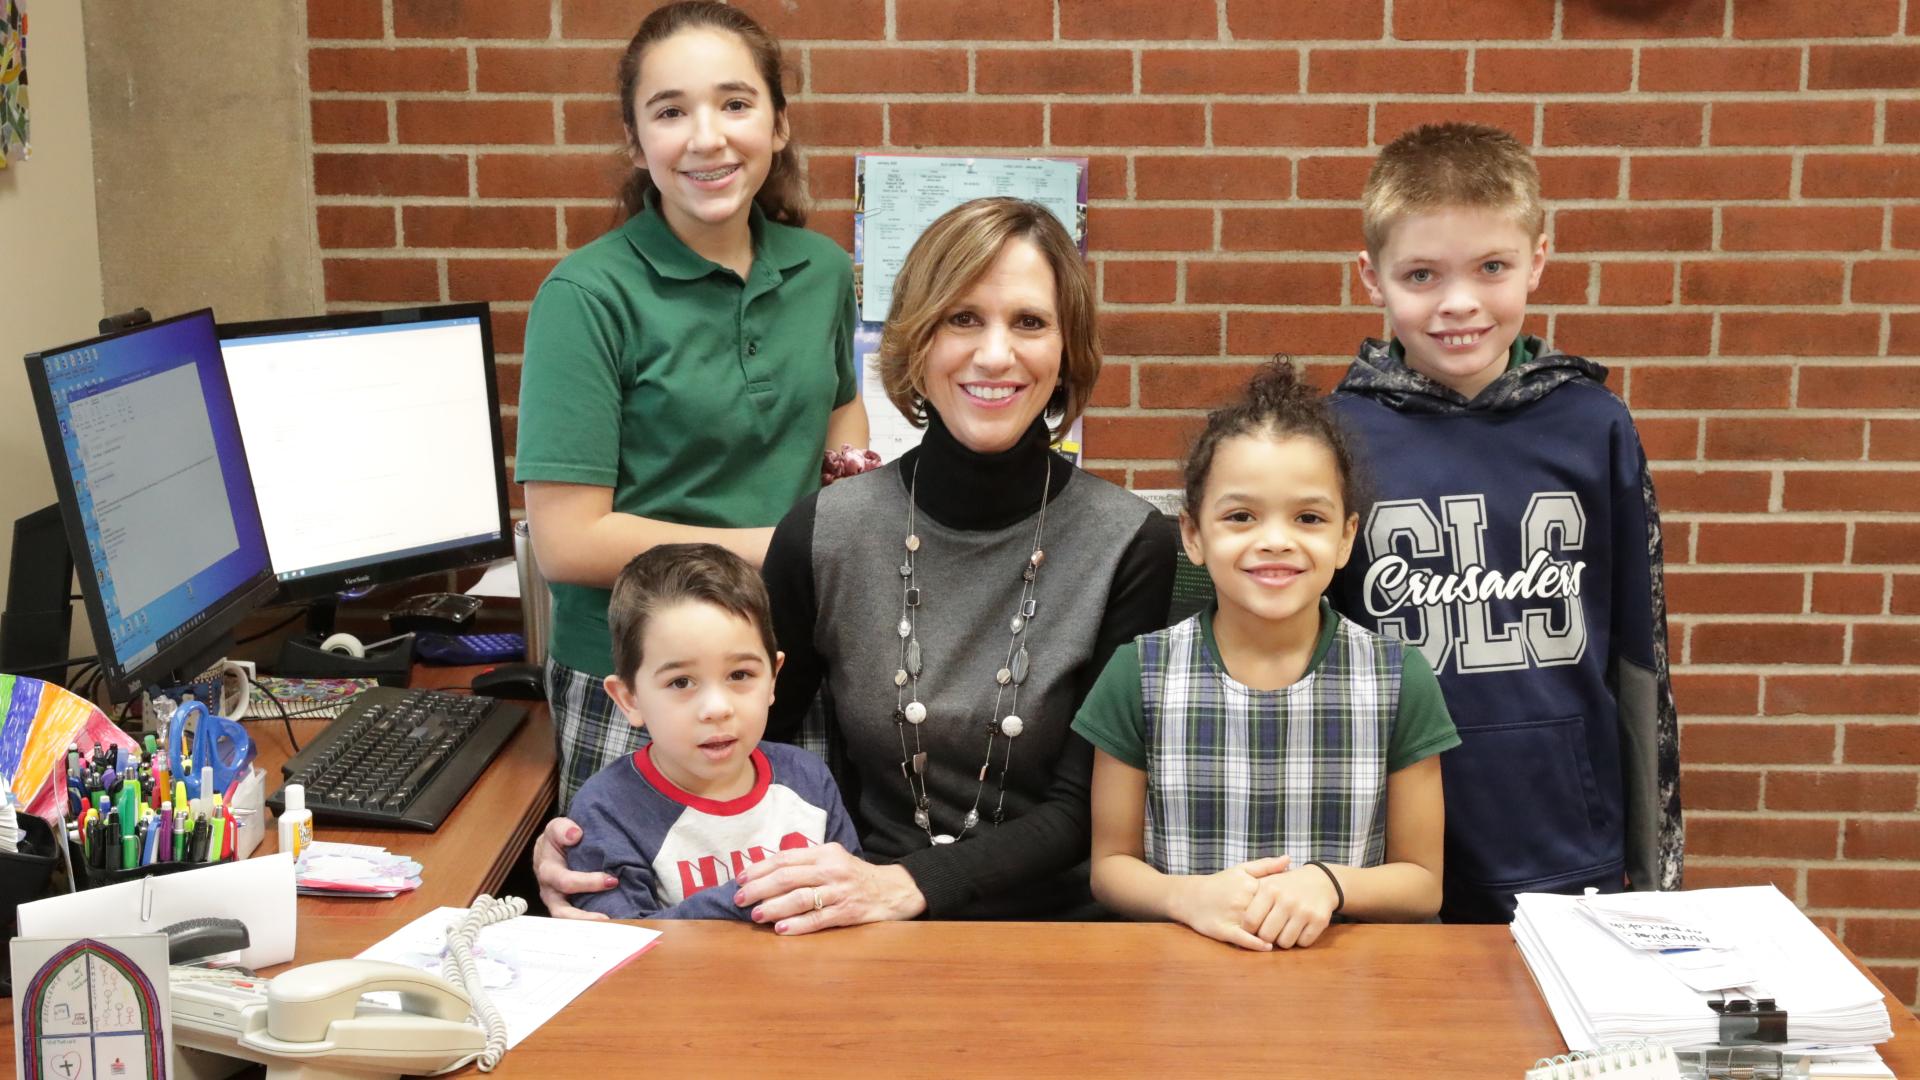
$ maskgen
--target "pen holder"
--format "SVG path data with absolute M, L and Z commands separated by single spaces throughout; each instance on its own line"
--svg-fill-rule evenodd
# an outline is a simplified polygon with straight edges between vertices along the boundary
M 22 812 L 18 819 L 23 851 L 0 854 L 0 996 L 10 989 L 10 942 L 15 933 L 17 905 L 40 898 L 46 889 L 57 859 L 57 850 L 52 828 L 38 816 Z
M 238 832 L 236 840 L 236 859 L 248 858 L 264 838 L 267 816 L 265 812 L 265 788 L 266 772 L 254 767 L 239 784 L 229 804 L 229 813 Z
M 108 869 L 91 866 L 86 861 L 81 847 L 69 841 L 68 846 L 73 865 L 75 890 L 90 889 L 200 868 L 210 864 L 204 862 L 179 861 L 157 863 L 125 869 Z

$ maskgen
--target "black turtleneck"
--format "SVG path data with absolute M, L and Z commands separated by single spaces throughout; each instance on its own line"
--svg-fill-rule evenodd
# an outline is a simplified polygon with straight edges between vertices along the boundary
M 901 483 L 910 484 L 919 476 L 915 500 L 918 509 L 948 528 L 971 531 L 996 531 L 1032 515 L 1039 505 L 1047 470 L 1052 472 L 1047 501 L 1059 498 L 1076 472 L 1067 460 L 1049 450 L 1050 432 L 1043 418 L 1037 418 L 1016 444 L 1003 452 L 984 453 L 968 448 L 947 428 L 938 413 L 929 409 L 927 431 L 920 445 L 901 456 Z
M 841 483 L 898 483 L 911 488 L 916 471 L 915 506 L 945 528 L 965 532 L 999 532 L 1035 513 L 1050 469 L 1049 505 L 1073 484 L 1094 482 L 1049 448 L 1047 427 L 1038 419 L 1013 448 L 984 455 L 962 445 L 935 414 L 921 446 L 900 457 L 891 476 L 856 477 Z M 981 917 L 1014 899 L 973 887 L 982 877 L 1046 876 L 1085 861 L 1090 831 L 1091 747 L 1076 734 L 1070 734 L 1043 802 L 1029 815 L 1031 827 L 988 847 L 969 843 L 926 849 L 902 860 L 928 900 L 928 917 Z M 816 641 L 820 605 L 814 582 L 818 493 L 797 503 L 776 528 L 763 566 L 778 647 L 786 653 L 764 737 L 777 741 L 795 742 L 827 671 Z M 1072 692 L 1076 710 L 1117 646 L 1165 625 L 1179 545 L 1172 519 L 1149 512 L 1122 551 L 1096 632 L 1093 651 Z M 1027 917 L 1086 918 L 1095 913 L 1081 880 L 1077 901 L 1065 901 Z M 859 806 L 858 780 L 851 769 L 835 769 L 848 808 Z M 898 544 L 897 521 L 872 542 Z M 983 851 L 993 856 L 991 872 L 968 861 Z M 855 820 L 865 836 L 869 823 Z M 898 589 L 897 581 L 874 586 Z

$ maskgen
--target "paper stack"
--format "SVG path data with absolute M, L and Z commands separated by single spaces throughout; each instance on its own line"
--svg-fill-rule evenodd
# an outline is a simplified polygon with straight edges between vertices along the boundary
M 1643 1037 L 1677 1048 L 1712 1046 L 1719 1040 L 1719 1015 L 1708 1004 L 1723 999 L 1773 999 L 1787 1014 L 1788 1048 L 1811 1051 L 1819 1076 L 1822 1063 L 1857 1076 L 1892 1076 L 1870 1047 L 1893 1037 L 1883 994 L 1783 895 L 1770 885 L 1680 892 L 1589 898 L 1544 894 L 1521 894 L 1512 933 L 1571 1051 Z M 1657 946 L 1634 948 L 1607 926 L 1607 913 L 1622 913 L 1628 918 L 1662 921 L 1711 942 L 1711 947 L 1661 951 Z M 1605 901 L 1606 914 L 1586 910 L 1587 900 Z M 1698 988 L 1737 979 L 1738 985 Z
M 382 847 L 314 841 L 304 849 L 296 867 L 296 885 L 300 895 L 351 896 L 390 898 L 420 887 L 422 866 L 412 859 L 391 853 Z

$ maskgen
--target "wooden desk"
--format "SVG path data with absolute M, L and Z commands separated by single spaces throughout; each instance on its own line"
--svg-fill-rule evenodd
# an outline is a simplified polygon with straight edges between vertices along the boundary
M 660 922 L 664 935 L 650 951 L 603 980 L 503 1058 L 495 1077 L 609 1076 L 614 1071 L 660 1076 L 1150 1076 L 1447 1077 L 1516 1080 L 1534 1060 L 1564 1045 L 1505 926 L 1341 926 L 1310 949 L 1268 954 L 1244 953 L 1169 924 L 892 923 L 788 939 L 742 923 Z M 382 936 L 362 921 L 326 917 L 302 921 L 302 959 L 349 954 Z M 1920 1077 L 1920 1022 L 1889 996 L 1896 1038 L 1880 1049 L 1896 1075 Z
M 382 846 L 415 859 L 423 865 L 422 888 L 393 900 L 303 897 L 297 902 L 302 937 L 309 918 L 318 916 L 368 919 L 392 930 L 439 906 L 467 906 L 478 894 L 495 892 L 554 803 L 558 784 L 551 716 L 544 702 L 515 702 L 530 713 L 468 794 L 437 831 L 431 833 L 346 826 L 316 822 L 316 839 Z M 247 724 L 259 750 L 258 764 L 269 772 L 269 792 L 281 784 L 280 766 L 292 755 L 284 724 L 276 718 Z M 465 686 L 482 667 L 435 668 L 422 666 L 415 669 L 414 684 L 422 688 Z M 324 719 L 293 720 L 293 728 L 303 746 L 330 722 Z M 271 825 L 257 855 L 278 851 L 277 829 Z
M 1219 945 L 1181 927 L 1162 924 L 899 923 L 785 939 L 746 924 L 661 922 L 665 935 L 653 949 L 587 992 L 504 1058 L 495 1076 L 587 1076 L 634 1069 L 661 1076 L 1208 1076 L 1517 1078 L 1536 1059 L 1563 1047 L 1557 1030 L 1505 926 L 1340 926 L 1309 950 L 1259 955 Z M 498 883 L 552 801 L 555 780 L 550 719 L 539 706 L 439 832 L 428 834 L 320 826 L 323 839 L 383 844 L 426 865 L 423 889 L 395 901 L 301 898 L 296 964 L 354 955 L 435 906 L 464 904 Z M 1889 995 L 1896 1039 L 1880 1049 L 1896 1075 L 1920 1077 L 1920 1021 Z M 289 752 L 280 724 L 252 724 L 266 767 L 276 771 Z M 430 675 L 436 685 L 463 685 L 470 672 L 441 668 Z M 12 1040 L 10 1016 L 0 1011 L 0 1037 Z M 302 738 L 323 721 L 295 721 Z

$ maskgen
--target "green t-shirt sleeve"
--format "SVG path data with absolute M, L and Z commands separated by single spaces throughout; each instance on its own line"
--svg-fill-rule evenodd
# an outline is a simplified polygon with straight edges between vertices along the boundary
M 835 408 L 845 405 L 859 395 L 859 381 L 854 362 L 854 339 L 857 323 L 857 304 L 853 289 L 853 280 L 850 269 L 844 277 L 843 295 L 840 304 L 841 317 L 836 320 L 833 347 L 838 380 L 834 401 Z
M 1441 688 L 1431 667 L 1419 650 L 1405 645 L 1398 709 L 1388 747 L 1387 767 L 1390 774 L 1435 754 L 1459 745 L 1461 741 L 1446 706 Z
M 621 450 L 621 413 L 624 397 L 620 375 L 621 333 L 609 307 L 587 290 L 568 280 L 551 278 L 537 291 L 527 325 L 520 393 L 518 437 L 515 452 L 515 477 L 518 482 L 546 481 L 615 487 Z
M 1140 662 L 1137 640 L 1119 645 L 1089 692 L 1072 723 L 1072 729 L 1092 744 L 1126 765 L 1144 771 L 1147 766 Z

